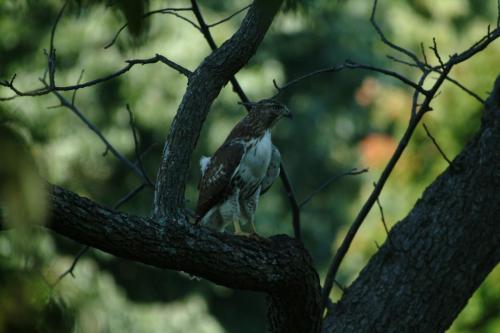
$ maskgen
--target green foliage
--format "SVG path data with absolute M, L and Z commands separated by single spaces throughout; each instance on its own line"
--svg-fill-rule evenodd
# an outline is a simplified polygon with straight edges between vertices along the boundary
M 265 330 L 265 302 L 261 295 L 229 290 L 173 272 L 156 270 L 93 251 L 78 263 L 74 278 L 67 276 L 54 289 L 52 285 L 70 265 L 79 245 L 33 228 L 0 233 L 0 332 L 12 332 L 12 318 L 33 318 L 19 323 L 32 326 L 17 329 L 47 326 L 49 331 L 106 332 L 259 332 Z M 370 167 L 370 173 L 340 180 L 313 198 L 302 210 L 304 239 L 322 276 L 331 257 L 407 125 L 412 91 L 394 80 L 367 71 L 347 71 L 313 78 L 293 87 L 279 97 L 294 112 L 294 121 L 279 123 L 272 137 L 279 148 L 300 201 L 331 176 L 355 167 Z M 53 95 L 34 98 L 20 98 L 1 104 L 0 161 L 2 208 L 17 224 L 29 221 L 40 223 L 46 209 L 42 178 L 110 206 L 139 184 L 139 180 L 109 154 L 102 156 L 104 146 L 71 111 L 61 108 L 46 108 L 58 104 Z M 386 60 L 385 54 L 395 54 L 380 42 L 369 22 L 372 4 L 362 0 L 336 1 L 289 1 L 290 5 L 304 4 L 303 9 L 280 13 L 253 60 L 236 76 L 252 101 L 275 94 L 273 78 L 279 85 L 318 68 L 339 64 L 347 58 L 400 71 L 411 78 L 417 77 L 414 69 Z M 56 33 L 57 65 L 56 80 L 59 85 L 75 84 L 84 68 L 84 81 L 104 76 L 123 67 L 126 59 L 151 57 L 158 52 L 192 70 L 211 52 L 197 29 L 171 15 L 153 15 L 144 21 L 139 18 L 149 5 L 141 2 L 80 1 L 69 5 Z M 135 160 L 134 143 L 125 104 L 131 104 L 140 138 L 140 151 L 152 147 L 143 159 L 146 171 L 154 179 L 166 134 L 186 86 L 186 79 L 160 64 L 136 67 L 125 75 L 99 86 L 77 91 L 76 105 L 125 156 Z M 485 33 L 487 25 L 495 23 L 496 1 L 448 0 L 440 2 L 424 0 L 400 1 L 379 1 L 378 20 L 389 39 L 420 53 L 420 41 L 429 46 L 435 36 L 443 56 L 462 50 Z M 9 79 L 17 72 L 16 87 L 25 90 L 36 88 L 47 62 L 42 50 L 47 49 L 51 26 L 63 1 L 0 1 L 0 58 L 0 79 Z M 390 227 L 407 214 L 424 189 L 447 166 L 423 130 L 419 130 L 380 197 Z M 434 111 L 424 120 L 450 158 L 457 154 L 479 125 L 481 107 L 476 101 L 451 84 L 446 84 L 433 104 Z M 245 111 L 228 85 L 221 93 L 208 116 L 191 163 L 190 178 L 186 194 L 189 208 L 196 204 L 199 156 L 212 154 Z M 474 296 L 449 332 L 494 332 L 498 330 L 498 268 Z M 374 242 L 382 243 L 386 238 L 377 209 L 372 210 L 341 267 L 339 282 L 349 285 L 376 249 Z M 287 199 L 279 182 L 261 200 L 256 221 L 257 230 L 265 236 L 292 232 Z M 499 45 L 494 44 L 472 61 L 461 65 L 451 75 L 484 97 L 496 75 L 490 68 L 500 68 Z M 216 22 L 248 4 L 243 1 L 199 1 L 207 22 Z M 121 208 L 136 214 L 150 214 L 152 194 L 148 189 Z M 236 30 L 242 15 L 211 29 L 219 45 Z M 112 48 L 103 48 L 126 21 L 132 30 L 124 31 Z M 131 46 L 129 41 L 142 32 L 144 44 Z M 162 8 L 164 1 L 150 1 L 150 9 Z M 184 6 L 186 2 L 176 2 L 167 6 Z M 437 61 L 428 49 L 428 61 Z M 0 97 L 11 93 L 2 87 Z
M 68 310 L 62 301 L 50 297 L 50 291 L 48 287 L 39 272 L 32 270 L 21 270 L 0 265 L 0 283 L 2 287 L 0 290 L 0 332 L 7 333 L 44 332 L 42 333 L 70 332 L 73 326 L 73 320 Z
M 23 139 L 14 129 L 13 125 L 9 125 L 0 123 L 0 152 L 4 157 L 0 167 L 0 202 L 5 219 L 6 224 L 10 226 L 27 226 L 31 224 L 36 224 L 43 223 L 45 219 L 47 211 L 47 196 L 45 188 L 45 183 L 39 175 L 36 165 Z

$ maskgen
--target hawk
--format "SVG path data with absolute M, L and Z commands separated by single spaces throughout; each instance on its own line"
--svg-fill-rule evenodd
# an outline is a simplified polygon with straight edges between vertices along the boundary
M 273 100 L 266 99 L 255 103 L 248 103 L 251 108 L 249 112 L 233 129 L 224 142 L 216 151 L 211 158 L 203 157 L 200 161 L 202 176 L 199 186 L 199 196 L 196 211 L 196 223 L 200 222 L 205 225 L 210 225 L 222 230 L 230 223 L 233 223 L 236 234 L 244 234 L 241 230 L 239 222 L 241 216 L 245 223 L 249 223 L 251 230 L 255 234 L 255 227 L 253 223 L 255 212 L 260 195 L 269 189 L 273 182 L 279 174 L 279 166 L 281 159 L 278 149 L 271 142 L 271 130 L 275 123 L 283 117 L 291 118 L 291 114 L 287 107 Z

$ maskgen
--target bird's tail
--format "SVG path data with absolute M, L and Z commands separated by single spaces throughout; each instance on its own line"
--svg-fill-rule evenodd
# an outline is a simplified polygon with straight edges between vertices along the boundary
M 208 165 L 210 161 L 211 158 L 206 156 L 202 156 L 200 159 L 199 164 L 200 162 L 200 166 L 202 177 L 208 167 Z

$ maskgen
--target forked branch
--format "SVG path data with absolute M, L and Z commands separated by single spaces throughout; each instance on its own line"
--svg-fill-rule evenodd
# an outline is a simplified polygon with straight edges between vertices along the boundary
M 323 309 L 327 305 L 336 274 L 357 232 L 371 209 L 376 202 L 387 180 L 391 174 L 409 142 L 417 126 L 425 114 L 433 109 L 430 105 L 441 86 L 454 66 L 472 57 L 483 50 L 494 40 L 500 36 L 500 29 L 497 28 L 486 35 L 468 49 L 459 54 L 452 55 L 447 61 L 440 60 L 439 69 L 439 76 L 433 84 L 431 88 L 424 93 L 419 89 L 415 89 L 409 123 L 405 132 L 400 140 L 396 149 L 378 180 L 372 192 L 362 207 L 348 231 L 336 253 L 329 267 L 323 288 L 322 297 L 322 301 Z M 378 27 L 374 19 L 377 0 L 375 0 L 371 18 L 376 29 L 384 42 L 391 47 L 399 52 L 404 54 L 414 60 L 417 65 L 422 69 L 422 74 L 419 80 L 418 86 L 423 87 L 425 81 L 432 70 L 427 68 L 413 53 L 403 48 L 388 41 Z M 425 95 L 422 103 L 418 104 L 418 93 Z M 432 49 L 440 59 L 436 44 Z

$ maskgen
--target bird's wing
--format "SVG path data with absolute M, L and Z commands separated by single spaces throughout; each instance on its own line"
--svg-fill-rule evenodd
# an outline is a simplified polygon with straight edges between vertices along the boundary
M 280 173 L 281 155 L 277 147 L 273 145 L 272 148 L 272 154 L 269 166 L 265 176 L 261 184 L 261 195 L 268 191 Z
M 236 171 L 239 165 L 244 152 L 244 143 L 237 141 L 230 141 L 219 148 L 206 166 L 200 184 L 198 201 L 196 210 L 197 222 L 214 206 L 224 199 L 231 192 L 231 178 Z
M 201 185 L 205 172 L 207 169 L 210 162 L 211 158 L 206 156 L 202 156 L 200 159 L 199 163 L 200 165 L 201 176 L 198 182 L 197 189 L 200 190 Z

